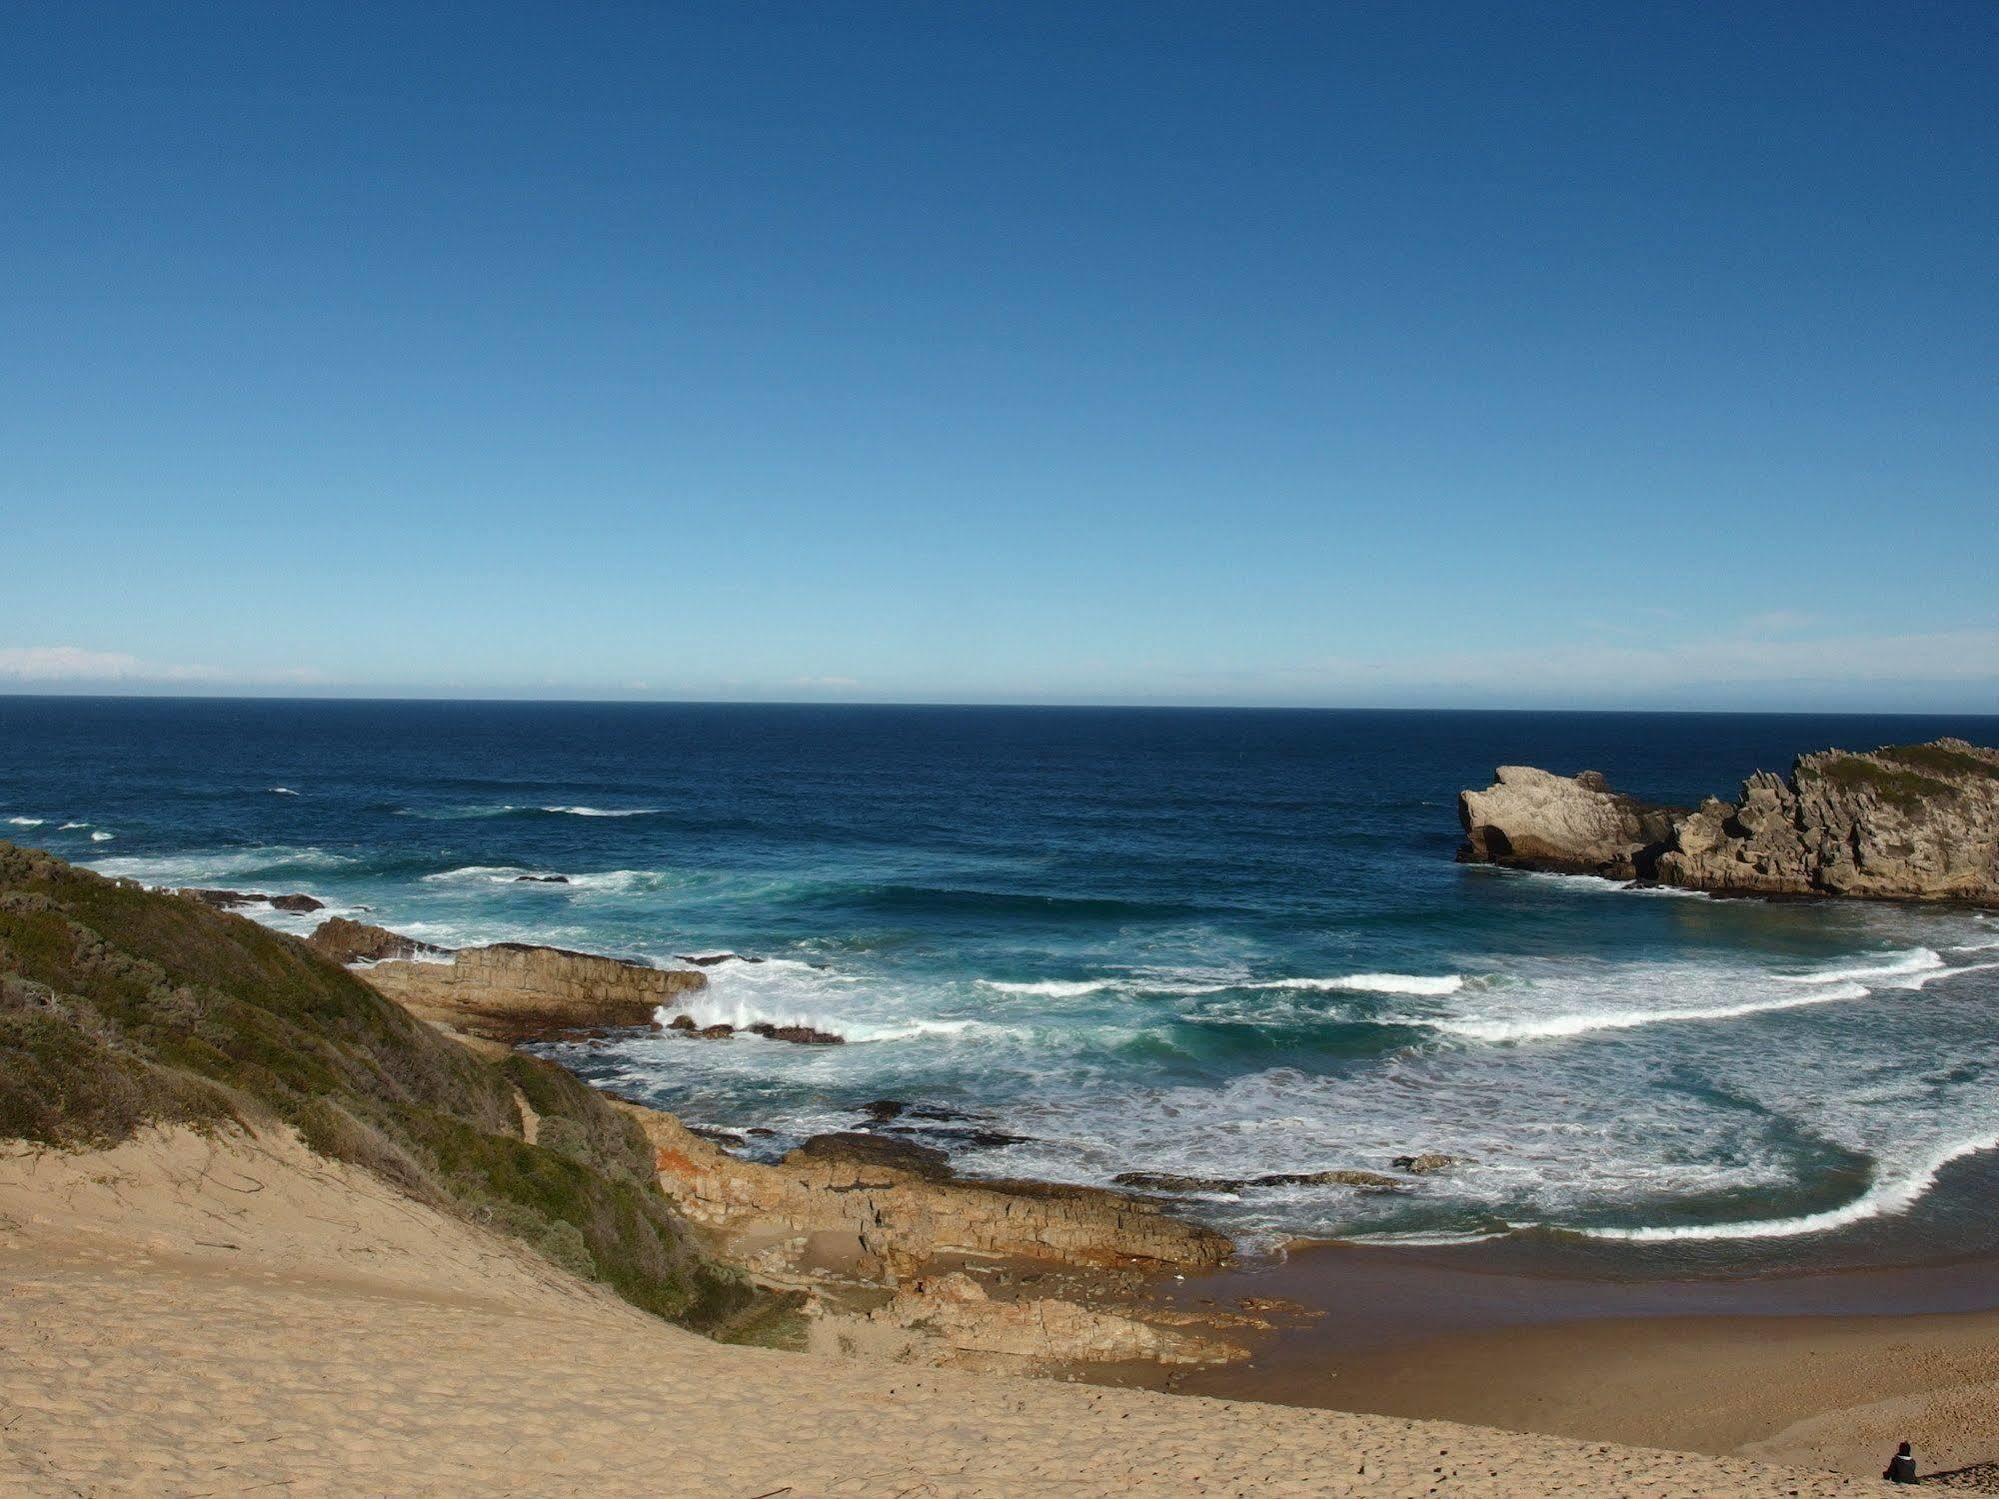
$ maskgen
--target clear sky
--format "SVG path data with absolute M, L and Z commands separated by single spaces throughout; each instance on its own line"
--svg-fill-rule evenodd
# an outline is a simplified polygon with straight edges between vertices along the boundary
M 62 1 L 0 12 L 0 689 L 984 701 L 1999 709 L 1999 6 L 1988 0 L 1727 5 L 1130 3 L 160 4 Z

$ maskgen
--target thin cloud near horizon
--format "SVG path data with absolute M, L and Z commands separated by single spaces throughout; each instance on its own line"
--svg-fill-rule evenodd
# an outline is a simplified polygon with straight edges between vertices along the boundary
M 1873 636 L 1806 636 L 1812 617 L 1783 610 L 1745 618 L 1732 630 L 1673 644 L 1648 646 L 1593 639 L 1546 648 L 1419 653 L 1392 659 L 1330 656 L 1289 666 L 1198 669 L 1151 661 L 1127 671 L 1098 701 L 1289 706 L 1338 706 L 1384 700 L 1444 707 L 1513 698 L 1536 706 L 1685 705 L 1705 698 L 1739 707 L 1743 690 L 1844 688 L 1854 711 L 1867 711 L 1865 688 L 1927 686 L 1940 694 L 1936 711 L 1999 712 L 1999 629 L 1967 629 Z M 497 681 L 344 679 L 312 666 L 259 668 L 151 661 L 132 652 L 66 644 L 0 647 L 0 691 L 103 689 L 114 693 L 183 687 L 209 694 L 275 695 L 290 687 L 322 696 L 581 697 L 651 700 L 784 701 L 802 695 L 851 701 L 1084 702 L 1093 698 L 1062 679 L 950 684 L 872 682 L 838 673 L 800 674 L 772 679 L 668 677 L 608 681 L 544 678 L 530 685 Z

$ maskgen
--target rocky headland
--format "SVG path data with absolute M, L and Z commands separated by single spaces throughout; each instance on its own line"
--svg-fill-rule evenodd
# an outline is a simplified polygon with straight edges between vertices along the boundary
M 1593 770 L 1569 778 L 1531 767 L 1501 766 L 1492 787 L 1460 794 L 1460 817 L 1466 834 L 1459 859 L 1526 869 L 1644 881 L 1719 894 L 1857 897 L 1999 905 L 1999 751 L 1948 737 L 1924 744 L 1887 746 L 1863 754 L 1834 749 L 1799 756 L 1787 777 L 1762 770 L 1747 778 L 1735 802 L 1712 797 L 1693 809 L 1650 804 L 1616 792 Z

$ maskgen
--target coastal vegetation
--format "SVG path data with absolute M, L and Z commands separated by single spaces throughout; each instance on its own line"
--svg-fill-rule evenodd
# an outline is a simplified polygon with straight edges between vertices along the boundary
M 0 1137 L 71 1149 L 112 1146 L 154 1123 L 209 1129 L 292 1127 L 318 1153 L 364 1167 L 418 1199 L 505 1232 L 653 1314 L 722 1336 L 763 1325 L 780 1309 L 772 1298 L 708 1257 L 653 1179 L 651 1147 L 633 1121 L 554 1065 L 519 1054 L 480 1055 L 422 1022 L 298 940 L 193 900 L 101 877 L 40 853 L 0 843 Z
M 1466 837 L 1459 859 L 1570 873 L 1588 873 L 1720 893 L 1942 901 L 1999 907 L 1999 751 L 1951 737 L 1923 744 L 1885 746 L 1862 754 L 1830 749 L 1798 757 L 1788 778 L 1761 771 L 1747 777 L 1735 802 L 1712 798 L 1691 811 L 1640 803 L 1612 792 L 1599 774 L 1561 777 L 1532 767 L 1501 766 L 1490 789 L 1461 793 L 1459 810 Z
M 1956 789 L 1947 782 L 1916 770 L 1881 764 L 1879 760 L 1891 760 L 1903 765 L 1926 765 L 1946 770 L 1961 769 L 1951 763 L 1958 756 L 1935 745 L 1879 751 L 1874 759 L 1847 755 L 1826 758 L 1821 764 L 1801 763 L 1796 776 L 1800 786 L 1816 779 L 1850 790 L 1868 790 L 1885 802 L 1901 807 L 1917 807 L 1930 798 L 1956 796 Z M 1966 755 L 1962 759 L 1978 773 L 1989 773 L 1983 764 Z

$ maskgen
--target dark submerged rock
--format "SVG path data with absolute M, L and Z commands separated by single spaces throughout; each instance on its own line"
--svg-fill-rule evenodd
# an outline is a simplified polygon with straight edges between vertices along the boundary
M 859 1132 L 836 1132 L 811 1137 L 784 1157 L 786 1165 L 810 1162 L 853 1164 L 889 1168 L 932 1179 L 946 1179 L 954 1174 L 945 1151 L 903 1140 Z

